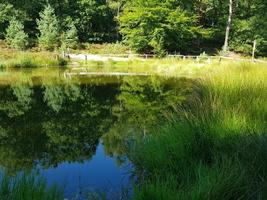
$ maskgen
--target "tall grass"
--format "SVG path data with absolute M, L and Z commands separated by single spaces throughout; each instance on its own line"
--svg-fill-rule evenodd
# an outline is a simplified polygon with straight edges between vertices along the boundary
M 45 180 L 38 176 L 22 174 L 12 178 L 12 177 L 7 176 L 2 174 L 0 177 L 0 199 L 7 200 L 62 200 L 64 199 L 62 190 L 55 186 L 50 188 L 47 187 Z
M 134 199 L 165 199 L 215 200 L 226 199 L 267 199 L 267 127 L 266 123 L 267 115 L 267 66 L 251 64 L 239 64 L 237 65 L 226 65 L 213 68 L 203 74 L 197 86 L 199 92 L 195 99 L 189 103 L 177 108 L 176 120 L 156 131 L 144 141 L 138 143 L 131 157 L 141 178 L 140 184 L 136 185 Z
M 158 58 L 150 59 L 144 59 L 134 58 L 127 61 L 115 61 L 111 60 L 105 61 L 77 61 L 76 65 L 84 68 L 88 71 L 99 72 L 126 72 L 141 73 L 145 73 L 154 75 L 169 76 L 191 76 L 189 77 L 195 76 L 204 71 L 211 66 L 217 65 L 220 61 L 214 61 L 214 63 L 200 62 L 191 59 L 185 60 L 180 59 L 176 58 L 170 58 L 156 59 Z
M 17 51 L 15 52 L 14 52 L 10 55 L 5 56 L 5 54 L 2 55 L 2 58 L 0 58 L 0 66 L 7 68 L 28 68 L 45 67 L 49 67 L 66 66 L 68 63 L 68 61 L 62 58 L 60 58 L 55 54 L 47 52 L 21 52 Z

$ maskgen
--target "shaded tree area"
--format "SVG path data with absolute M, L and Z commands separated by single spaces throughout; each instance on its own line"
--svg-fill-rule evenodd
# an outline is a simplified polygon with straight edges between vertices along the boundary
M 97 43 L 121 41 L 128 45 L 135 51 L 139 53 L 154 53 L 159 55 L 163 55 L 167 53 L 197 53 L 205 51 L 214 53 L 222 48 L 227 40 L 227 50 L 250 54 L 252 50 L 252 44 L 255 39 L 258 45 L 257 50 L 257 55 L 266 55 L 267 49 L 267 35 L 266 37 L 267 26 L 266 22 L 267 4 L 265 0 L 194 0 L 190 1 L 182 0 L 132 0 L 128 1 L 124 0 L 66 0 L 62 1 L 56 0 L 27 0 L 23 1 L 13 0 L 0 0 L 0 38 L 4 39 L 11 20 L 15 18 L 23 24 L 25 33 L 29 36 L 31 45 L 38 45 L 37 39 L 41 34 L 37 23 L 48 4 L 50 5 L 60 26 L 57 31 L 60 38 L 63 38 L 62 45 L 66 48 L 66 35 L 73 35 L 73 38 L 68 38 L 69 41 L 90 42 Z M 72 48 L 78 46 L 75 44 L 68 44 L 67 46 Z M 74 31 L 75 35 L 66 33 L 70 30 Z M 229 15 L 229 10 L 232 10 L 231 15 Z M 229 31 L 225 31 L 227 26 Z

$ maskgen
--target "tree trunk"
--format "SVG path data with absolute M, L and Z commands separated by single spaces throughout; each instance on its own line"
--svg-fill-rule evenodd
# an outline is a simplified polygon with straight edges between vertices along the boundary
M 225 40 L 223 50 L 224 52 L 228 51 L 229 35 L 232 23 L 233 13 L 233 0 L 229 0 L 229 13 L 227 25 L 226 29 Z

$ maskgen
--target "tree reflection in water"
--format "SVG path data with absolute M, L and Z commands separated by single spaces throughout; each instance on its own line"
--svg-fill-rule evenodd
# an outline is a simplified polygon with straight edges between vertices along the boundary
M 70 82 L 44 83 L 40 86 L 34 86 L 31 84 L 18 84 L 0 88 L 0 166 L 4 167 L 10 175 L 22 170 L 31 170 L 38 164 L 45 168 L 53 167 L 63 162 L 83 162 L 90 159 L 95 153 L 101 139 L 104 144 L 106 154 L 112 156 L 117 156 L 119 164 L 125 160 L 129 148 L 137 137 L 145 137 L 151 129 L 156 127 L 165 121 L 177 105 L 182 104 L 192 95 L 192 81 L 185 79 L 170 79 L 155 77 L 151 77 L 124 77 L 122 81 L 115 82 L 106 84 L 102 83 L 91 83 L 83 84 L 75 82 Z

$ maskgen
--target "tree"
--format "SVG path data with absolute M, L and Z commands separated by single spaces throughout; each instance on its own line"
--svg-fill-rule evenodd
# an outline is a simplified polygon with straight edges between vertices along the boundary
M 59 44 L 59 40 L 60 32 L 59 23 L 53 9 L 50 5 L 47 5 L 44 10 L 44 11 L 40 13 L 40 18 L 41 19 L 37 20 L 38 29 L 40 32 L 40 36 L 38 37 L 39 45 L 42 48 L 46 50 L 54 50 Z
M 225 40 L 223 50 L 225 52 L 229 51 L 228 50 L 229 36 L 232 23 L 233 11 L 233 0 L 229 0 L 229 12 L 227 24 L 226 29 Z
M 238 1 L 238 5 L 235 9 L 235 19 L 233 23 L 232 30 L 232 36 L 230 42 L 230 49 L 239 52 L 247 54 L 251 54 L 254 40 L 257 40 L 257 55 L 266 56 L 267 54 L 267 20 L 266 22 L 267 14 L 267 1 L 263 0 L 255 0 L 247 2 L 243 0 L 244 1 Z
M 202 35 L 205 30 L 197 25 L 197 18 L 195 15 L 188 12 L 176 5 L 176 2 L 155 0 L 147 1 L 143 0 L 139 0 L 131 4 L 127 4 L 124 11 L 119 19 L 120 23 L 120 31 L 123 36 L 124 42 L 133 48 L 137 53 L 154 53 L 161 56 L 167 52 L 181 51 L 189 53 L 192 46 L 196 46 L 197 39 L 202 37 Z
M 6 4 L 0 3 L 0 38 L 3 39 L 4 37 L 4 33 L 7 27 L 8 23 L 11 19 L 10 20 L 10 16 L 13 16 L 14 10 L 13 6 L 10 4 Z
M 24 32 L 24 25 L 19 21 L 14 18 L 12 18 L 9 24 L 9 26 L 6 31 L 6 36 L 5 34 L 6 43 L 12 48 L 24 50 L 28 44 L 28 34 Z
M 83 41 L 92 41 L 96 42 L 111 41 L 113 38 L 116 39 L 116 23 L 114 20 L 114 14 L 111 9 L 108 5 L 108 1 L 106 0 L 79 0 L 78 3 L 79 7 L 77 11 L 78 12 L 77 23 L 77 27 L 79 27 L 79 38 Z
M 61 39 L 61 45 L 62 49 L 66 49 L 69 48 L 73 49 L 77 48 L 78 42 L 78 37 L 77 30 L 74 24 L 70 22 L 68 25 L 66 32 L 63 33 Z

